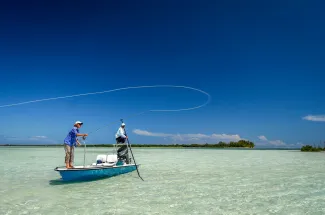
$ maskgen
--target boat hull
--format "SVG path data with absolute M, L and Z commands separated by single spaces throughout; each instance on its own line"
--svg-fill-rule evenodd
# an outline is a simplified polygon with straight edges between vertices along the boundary
M 111 177 L 131 172 L 135 170 L 136 170 L 136 165 L 132 164 L 128 165 L 116 166 L 105 167 L 107 166 L 95 166 L 77 167 L 70 169 L 62 168 L 59 167 L 55 168 L 55 171 L 58 171 L 64 181 L 75 181 L 92 180 Z

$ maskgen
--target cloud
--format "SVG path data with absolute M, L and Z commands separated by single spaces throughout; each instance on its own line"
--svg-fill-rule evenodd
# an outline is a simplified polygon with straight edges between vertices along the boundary
M 18 137 L 12 136 L 8 136 L 2 135 L 3 139 L 20 139 Z
M 267 138 L 265 136 L 261 135 L 262 136 L 258 136 L 259 139 L 263 141 L 267 141 Z
M 210 136 L 214 139 L 227 140 L 235 141 L 238 141 L 242 139 L 238 134 L 233 135 L 221 134 L 212 134 L 212 136 Z
M 34 136 L 26 138 L 27 137 L 23 138 L 22 138 L 14 136 L 10 136 L 0 135 L 1 138 L 8 141 L 17 141 L 32 140 L 43 140 L 48 138 L 45 136 Z
M 209 140 L 218 141 L 216 140 L 225 141 L 237 141 L 243 139 L 237 134 L 233 135 L 225 134 L 216 134 L 208 135 L 199 133 L 195 134 L 178 134 L 160 133 L 150 132 L 145 130 L 137 129 L 136 129 L 132 132 L 138 135 L 145 136 L 156 137 L 160 137 L 169 138 L 175 141 L 198 141 L 202 140 L 206 141 Z
M 144 130 L 136 129 L 134 129 L 133 132 L 138 135 L 146 136 L 161 137 L 166 137 L 171 136 L 170 134 L 160 133 L 155 133 Z
M 325 122 L 325 115 L 309 115 L 302 118 L 305 120 L 319 122 Z
M 263 135 L 259 136 L 258 135 L 259 140 L 263 141 L 261 142 L 265 144 L 270 144 L 274 146 L 286 146 L 287 144 L 281 140 L 269 140 Z
M 280 140 L 276 140 L 272 141 L 269 141 L 270 144 L 277 146 L 282 146 L 286 145 L 286 143 Z
M 155 137 L 161 137 L 165 139 L 163 140 L 171 139 L 174 141 L 194 141 L 198 142 L 203 141 L 205 142 L 210 141 L 216 141 L 214 142 L 223 141 L 227 141 L 225 142 L 234 141 L 238 141 L 243 139 L 245 139 L 240 137 L 240 135 L 236 134 L 212 134 L 210 135 L 198 133 L 196 134 L 175 134 L 156 132 L 152 132 L 145 130 L 138 129 L 134 129 L 133 132 L 134 133 L 138 135 L 144 136 Z M 267 146 L 269 145 L 277 147 L 286 146 L 297 146 L 301 145 L 301 143 L 293 144 L 290 145 L 281 140 L 269 140 L 266 136 L 262 135 L 258 136 L 258 138 L 260 141 L 256 144 L 262 146 Z
M 56 141 L 51 139 L 46 136 L 38 135 L 40 136 L 33 136 L 28 138 L 29 141 L 33 141 L 33 143 L 39 143 L 43 144 L 50 143 L 56 144 L 58 142 Z
M 56 141 L 47 137 L 48 136 L 41 135 L 26 137 L 20 137 L 10 136 L 0 135 L 0 140 L 1 144 L 56 144 L 59 142 L 57 141 Z
M 45 136 L 31 136 L 33 137 L 29 137 L 29 139 L 34 140 L 43 140 L 48 138 Z

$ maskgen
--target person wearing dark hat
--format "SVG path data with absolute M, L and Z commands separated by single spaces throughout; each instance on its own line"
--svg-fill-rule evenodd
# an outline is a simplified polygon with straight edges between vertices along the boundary
M 80 144 L 77 138 L 78 136 L 82 136 L 84 139 L 87 135 L 88 137 L 88 134 L 81 134 L 79 133 L 79 129 L 83 124 L 82 122 L 78 121 L 76 121 L 73 128 L 70 131 L 64 140 L 65 158 L 66 169 L 67 168 L 73 168 L 73 166 L 72 164 L 74 160 L 74 147 L 79 146 L 80 146 Z

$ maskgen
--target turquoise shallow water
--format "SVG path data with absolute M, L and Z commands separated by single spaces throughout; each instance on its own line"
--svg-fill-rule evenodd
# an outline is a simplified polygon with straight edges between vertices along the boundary
M 58 173 L 54 171 L 54 167 L 63 165 L 64 155 L 64 148 L 56 148 L 0 147 L 0 214 L 138 214 L 267 214 L 325 214 L 325 188 L 324 153 L 303 153 L 298 151 L 272 150 L 225 150 L 203 149 L 156 149 L 132 148 L 137 162 L 141 164 L 140 172 L 145 181 L 141 181 L 135 172 L 107 179 L 80 183 L 60 183 Z M 112 148 L 87 148 L 87 163 L 94 162 L 97 154 L 111 152 Z M 83 165 L 83 149 L 79 148 L 76 152 L 76 165 Z

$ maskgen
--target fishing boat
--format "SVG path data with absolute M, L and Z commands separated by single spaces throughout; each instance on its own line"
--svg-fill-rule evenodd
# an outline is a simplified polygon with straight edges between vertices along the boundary
M 114 144 L 115 153 L 105 155 L 97 155 L 96 162 L 89 165 L 85 165 L 85 150 L 86 146 L 84 146 L 84 166 L 76 166 L 67 169 L 65 166 L 61 167 L 57 167 L 53 170 L 58 171 L 61 176 L 63 181 L 75 181 L 92 180 L 111 177 L 131 172 L 137 169 L 139 165 L 136 164 L 134 160 L 133 153 L 132 155 L 133 159 L 129 158 L 128 154 L 128 150 L 132 150 L 129 144 Z
M 115 176 L 128 173 L 137 170 L 138 176 L 143 180 L 138 170 L 138 165 L 136 164 L 129 140 L 130 139 L 126 138 L 128 142 L 120 144 L 118 143 L 113 145 L 114 149 L 112 154 L 104 155 L 97 155 L 96 162 L 86 166 L 85 164 L 86 150 L 86 144 L 84 140 L 84 166 L 76 166 L 72 168 L 60 167 L 56 167 L 54 170 L 59 172 L 61 176 L 63 181 L 77 181 L 98 179 L 102 178 Z M 132 158 L 129 157 L 129 151 L 131 152 Z M 125 135 L 127 135 L 125 129 L 124 130 Z M 121 119 L 122 125 L 123 123 L 123 119 Z M 82 139 L 85 140 L 85 138 Z
M 62 180 L 67 181 L 86 180 L 90 180 L 102 178 L 115 176 L 131 172 L 135 170 L 137 170 L 136 169 L 138 165 L 133 164 L 127 164 L 120 161 L 115 160 L 117 161 L 113 163 L 113 164 L 105 162 L 98 164 L 99 163 L 94 163 L 90 165 L 82 166 L 76 166 L 72 168 L 67 169 L 66 167 L 56 167 L 55 170 L 59 172 L 62 178 Z M 103 155 L 99 155 L 96 157 L 103 157 Z

